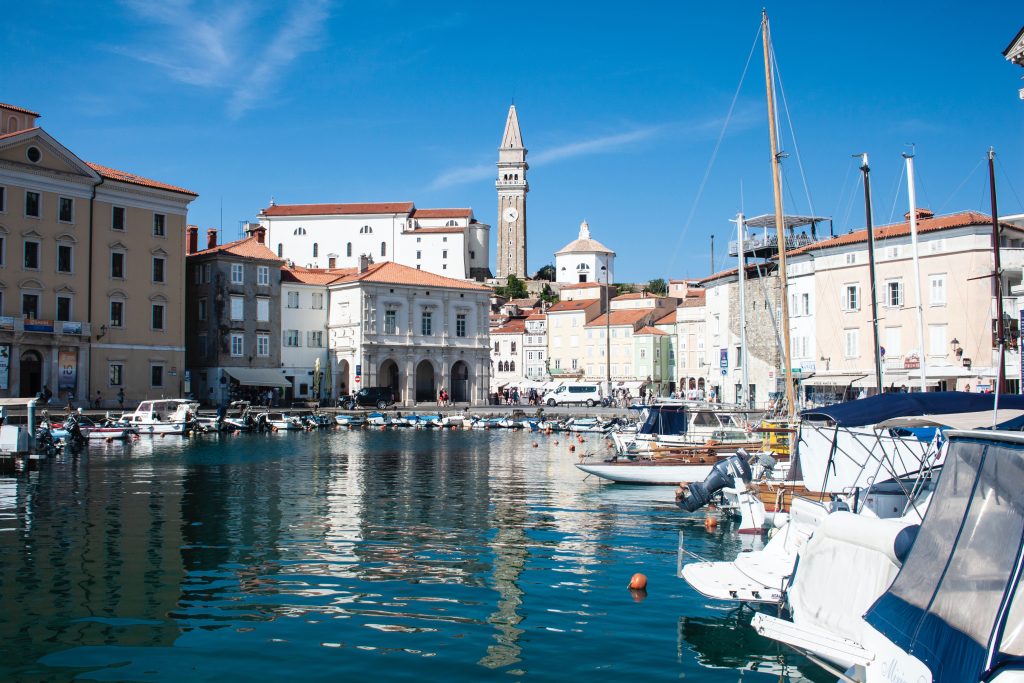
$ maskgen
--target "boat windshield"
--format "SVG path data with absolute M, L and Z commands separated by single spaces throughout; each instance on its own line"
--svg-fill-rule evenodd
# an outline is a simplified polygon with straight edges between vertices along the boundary
M 942 503 L 930 506 L 910 555 L 888 591 L 871 608 L 864 619 L 899 647 L 915 656 L 931 669 L 935 682 L 976 680 L 986 667 L 986 652 L 992 638 L 1003 636 L 994 663 L 1023 657 L 1024 646 L 1024 600 L 1016 591 L 1024 530 L 1024 439 L 952 438 L 934 498 Z M 1013 601 L 1006 617 L 1005 600 L 1012 595 Z
M 734 416 L 727 414 L 719 414 L 718 417 L 723 427 L 724 426 L 738 426 Z
M 676 435 L 687 433 L 687 413 L 685 407 L 674 405 L 660 405 L 652 406 L 646 420 L 637 433 L 641 434 Z

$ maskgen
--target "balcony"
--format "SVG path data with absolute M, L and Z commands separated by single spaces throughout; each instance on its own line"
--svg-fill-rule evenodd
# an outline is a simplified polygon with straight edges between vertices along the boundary
M 12 332 L 16 334 L 29 333 L 57 336 L 62 335 L 80 337 L 89 337 L 91 333 L 91 327 L 89 323 L 76 321 L 59 321 L 28 318 L 24 316 L 0 316 L 0 332 Z

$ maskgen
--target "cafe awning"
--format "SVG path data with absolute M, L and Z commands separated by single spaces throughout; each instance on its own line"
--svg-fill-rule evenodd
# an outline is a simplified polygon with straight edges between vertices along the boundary
M 869 376 L 864 373 L 837 373 L 833 374 L 817 374 L 802 381 L 805 386 L 824 386 L 845 387 L 855 383 L 857 381 Z
M 224 372 L 237 381 L 239 385 L 246 386 L 288 388 L 293 385 L 281 374 L 280 370 L 270 369 L 246 368 L 224 368 Z

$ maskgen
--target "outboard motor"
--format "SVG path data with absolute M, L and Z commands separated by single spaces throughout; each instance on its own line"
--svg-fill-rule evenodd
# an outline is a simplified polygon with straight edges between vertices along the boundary
M 745 453 L 732 456 L 715 464 L 709 474 L 702 483 L 693 483 L 688 486 L 685 497 L 680 500 L 677 494 L 677 505 L 689 512 L 693 512 L 708 504 L 716 493 L 727 487 L 735 487 L 737 478 L 747 484 L 752 478 L 750 466 L 744 457 Z

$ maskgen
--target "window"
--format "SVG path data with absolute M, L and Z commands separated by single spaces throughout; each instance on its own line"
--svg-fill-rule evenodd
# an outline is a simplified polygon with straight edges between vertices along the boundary
M 802 314 L 806 316 L 811 314 L 810 311 L 810 294 L 808 293 L 801 294 Z
M 508 365 L 508 369 L 511 373 L 515 371 L 515 361 L 513 360 L 511 361 L 510 361 Z
M 432 336 L 432 312 L 428 311 L 424 311 L 421 316 L 421 334 L 425 336 Z
M 239 321 L 244 320 L 244 297 L 235 295 L 230 297 L 230 320 L 235 321 Z
M 287 307 L 290 308 L 295 309 L 299 308 L 299 291 L 288 291 L 287 294 Z
M 646 357 L 646 349 L 641 348 L 640 351 L 640 357 L 641 359 L 645 359 Z
M 243 264 L 231 264 L 230 269 L 230 280 L 231 284 L 244 284 L 244 268 Z
M 203 333 L 197 336 L 198 343 L 197 344 L 197 351 L 199 358 L 206 358 L 208 354 L 208 338 L 207 334 Z
M 109 320 L 111 327 L 120 328 L 124 327 L 124 300 L 115 299 L 110 301 L 109 308 L 110 313 Z
M 22 294 L 22 313 L 25 317 L 35 319 L 39 317 L 39 295 L 35 294 Z
M 260 322 L 269 322 L 270 318 L 270 298 L 260 297 L 256 299 L 257 307 L 257 314 L 256 319 Z
M 894 259 L 899 257 L 899 247 L 888 247 L 886 251 L 886 256 L 890 259 Z
M 475 252 L 474 250 L 470 250 L 469 254 L 471 260 L 475 260 Z
M 846 285 L 844 289 L 843 302 L 843 309 L 847 311 L 854 311 L 859 310 L 859 285 Z
M 72 320 L 71 313 L 72 300 L 70 296 L 62 295 L 58 295 L 56 299 L 56 313 L 55 320 L 60 321 L 68 321 Z
M 284 346 L 289 347 L 300 347 L 300 338 L 298 330 L 284 330 Z
M 125 277 L 125 254 L 122 252 L 111 252 L 110 269 L 110 274 L 111 278 L 122 279 Z
M 266 286 L 270 284 L 269 267 L 267 266 L 257 266 L 257 285 Z
M 574 370 L 578 369 L 578 360 L 574 358 L 571 362 L 571 368 Z
M 386 242 L 381 242 L 380 247 L 380 253 L 381 257 L 385 257 L 386 255 Z
M 416 257 L 417 259 L 421 259 L 421 251 L 418 250 L 416 253 Z
M 6 187 L 0 186 L 0 213 L 6 212 Z
M 165 226 L 165 215 L 155 213 L 153 217 L 153 235 L 156 236 L 162 237 L 166 235 Z
M 6 237 L 0 234 L 0 266 L 5 265 L 6 261 Z
M 306 235 L 306 229 L 300 226 L 293 230 L 293 235 L 299 236 Z
M 367 225 L 365 225 L 360 228 L 360 234 L 372 234 L 373 232 L 372 228 Z
M 156 283 L 161 283 L 165 282 L 165 258 L 161 257 L 154 257 L 152 260 L 152 281 Z
M 278 243 L 277 248 L 277 254 L 278 258 L 283 257 L 283 243 Z
M 929 339 L 929 348 L 928 352 L 930 356 L 945 356 L 949 350 L 947 346 L 947 326 L 943 324 L 938 325 L 928 325 Z
M 161 330 L 165 329 L 165 305 L 161 303 L 153 303 L 151 309 L 151 326 L 153 330 Z
M 198 320 L 203 321 L 207 320 L 207 300 L 205 297 L 198 300 Z
M 859 354 L 859 329 L 846 329 L 844 335 L 844 353 L 847 358 L 856 358 Z
M 896 357 L 902 355 L 902 328 L 897 326 L 885 327 L 885 340 L 884 345 L 886 357 Z
M 203 270 L 203 283 L 211 283 L 211 264 L 205 264 L 202 266 Z
M 39 242 L 31 241 L 24 241 L 24 269 L 39 269 L 40 265 L 40 246 Z
M 510 353 L 515 355 L 516 351 L 516 342 L 511 340 L 510 345 Z
M 164 383 L 163 378 L 163 372 L 164 368 L 163 365 L 150 365 L 151 377 L 151 387 L 163 387 Z
M 946 304 L 946 274 L 934 274 L 929 276 L 929 290 L 930 298 L 929 303 L 933 306 L 941 306 Z
M 57 271 L 61 273 L 72 273 L 72 246 L 70 245 L 59 244 L 57 247 Z
M 111 229 L 119 231 L 125 231 L 125 208 L 115 206 L 112 207 L 111 222 Z
M 73 222 L 73 213 L 74 203 L 72 198 L 63 197 L 59 197 L 58 210 L 58 220 L 61 222 L 65 222 L 69 223 Z
M 391 335 L 397 334 L 397 310 L 386 310 L 384 318 L 384 334 Z
M 323 309 L 323 293 L 312 293 L 312 309 Z
M 268 357 L 270 354 L 270 339 L 269 334 L 262 334 L 256 334 L 256 355 L 262 357 Z
M 108 376 L 108 382 L 110 387 L 120 387 L 123 385 L 124 367 L 122 363 L 112 363 L 109 365 Z
M 346 256 L 351 258 L 352 254 L 352 244 L 350 241 L 346 246 Z
M 331 255 L 328 259 L 328 269 L 332 269 L 336 268 L 336 257 Z
M 895 280 L 886 282 L 886 304 L 888 307 L 897 308 L 902 307 L 903 303 L 903 288 L 901 280 Z
M 244 352 L 244 334 L 240 333 L 232 333 L 231 336 L 230 355 L 233 357 L 241 357 Z
M 464 313 L 458 313 L 456 316 L 456 337 L 466 337 L 466 325 L 467 315 Z
M 442 258 L 445 259 L 448 257 L 448 250 L 443 250 L 442 253 Z
M 316 331 L 307 331 L 307 346 L 313 348 L 323 348 L 323 331 L 320 330 Z
M 28 217 L 40 217 L 41 213 L 41 202 L 40 193 L 31 191 L 25 191 L 25 215 Z
M 845 256 L 845 263 L 848 265 L 852 265 L 856 264 L 856 253 L 847 253 Z
M 313 243 L 312 252 L 313 259 L 318 257 L 318 243 Z
M 500 351 L 500 342 L 495 340 L 494 345 L 494 353 L 499 355 Z

